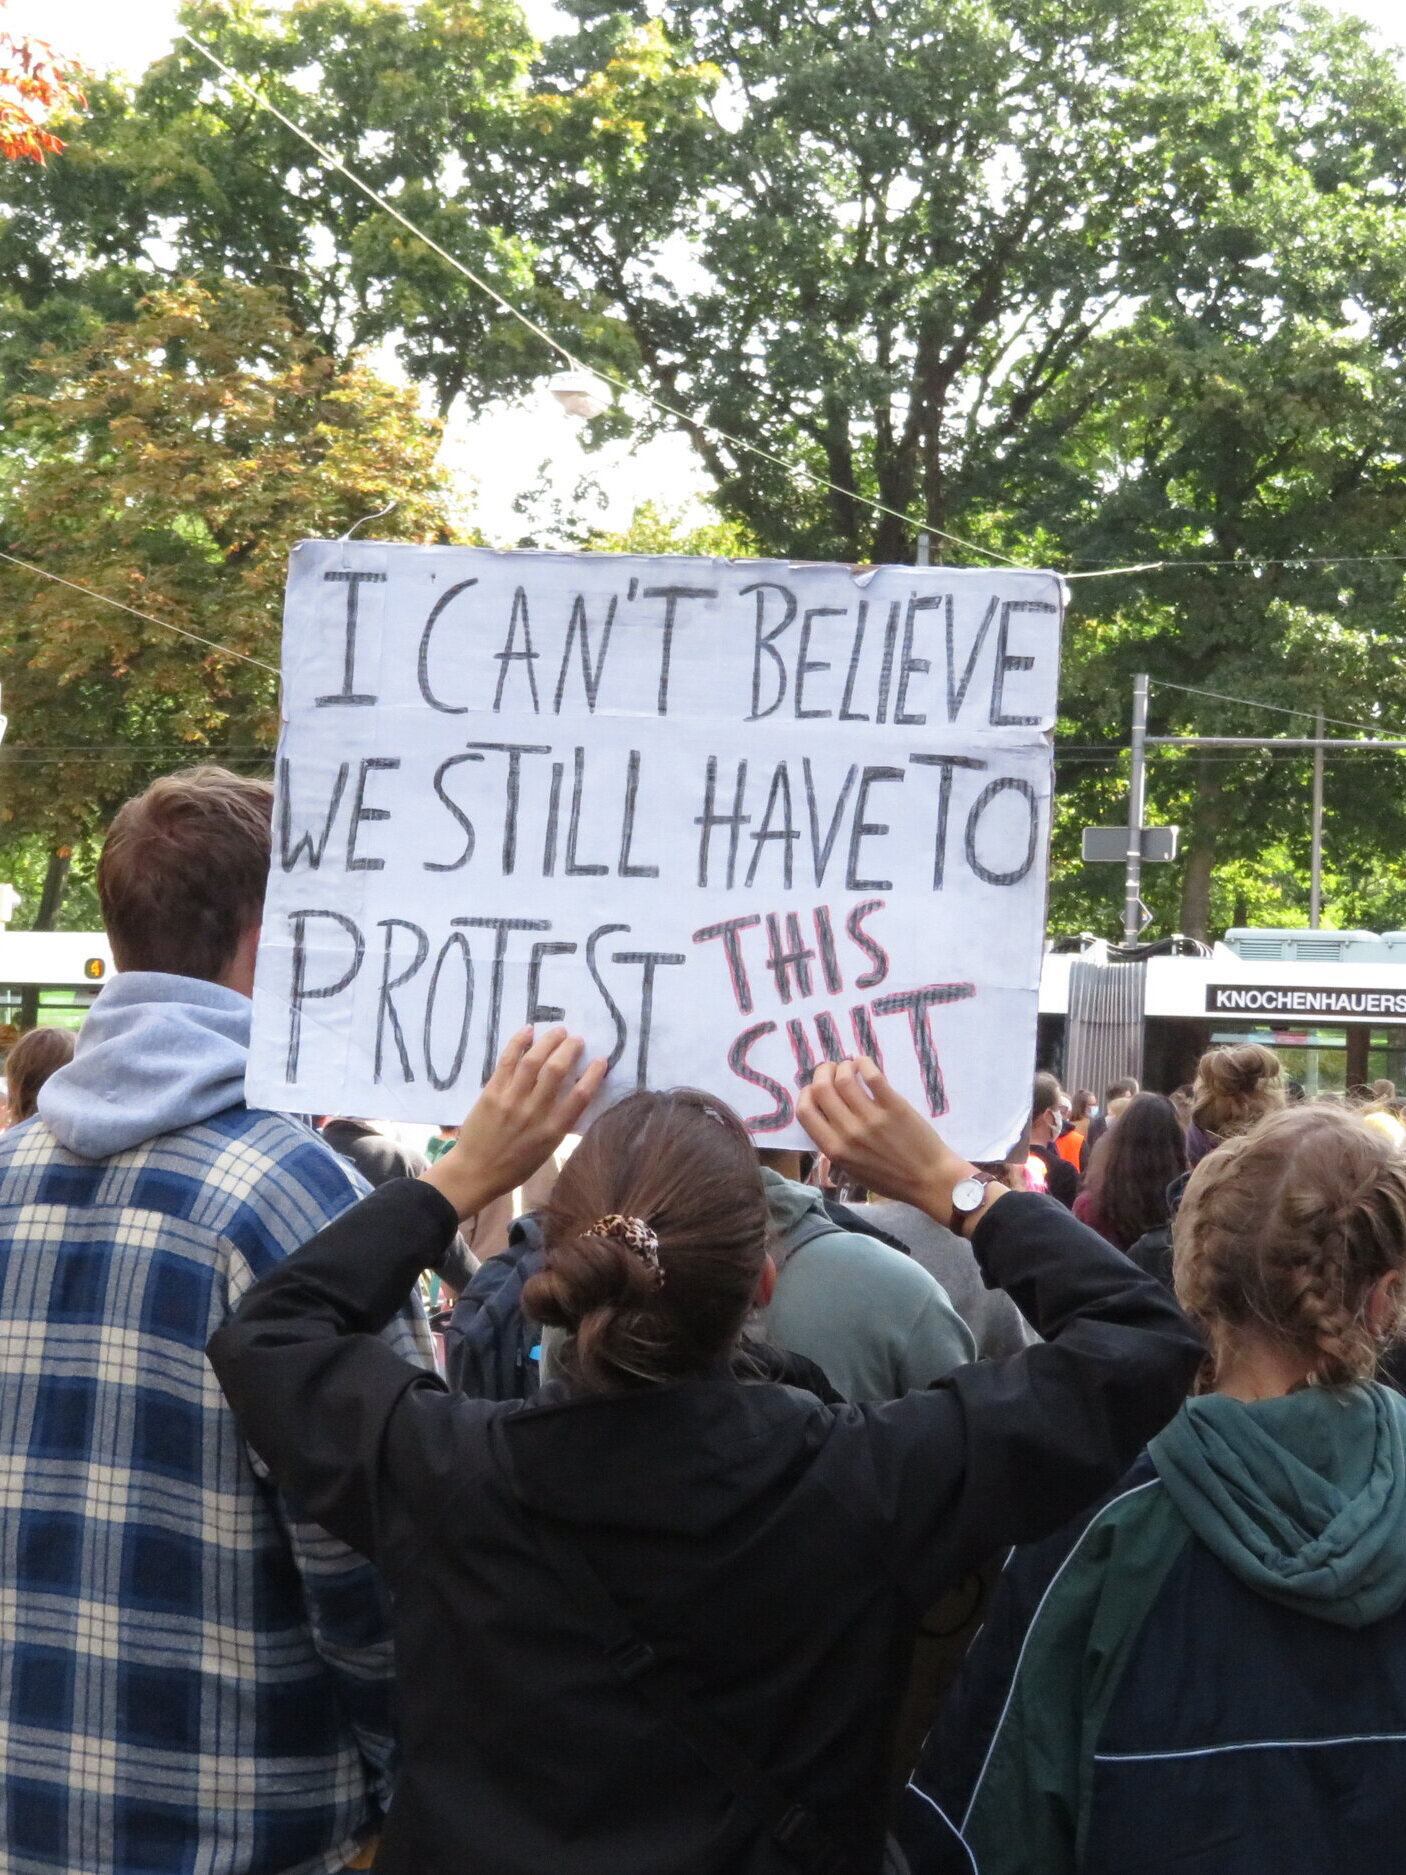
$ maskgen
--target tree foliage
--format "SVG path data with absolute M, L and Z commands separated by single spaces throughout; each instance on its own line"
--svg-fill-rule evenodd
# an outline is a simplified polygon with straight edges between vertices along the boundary
M 46 42 L 13 33 L 0 25 L 0 159 L 44 164 L 48 156 L 63 150 L 63 141 L 47 126 L 51 114 L 66 114 L 82 107 L 85 101 L 78 68 L 73 62 L 56 54 Z
M 11 399 L 12 443 L 3 495 L 5 550 L 134 610 L 130 613 L 8 564 L 0 572 L 0 650 L 10 731 L 0 756 L 0 817 L 12 835 L 38 834 L 68 844 L 103 824 L 115 805 L 161 770 L 214 755 L 235 765 L 268 762 L 277 727 L 278 620 L 288 552 L 300 538 L 334 536 L 393 500 L 397 506 L 378 526 L 389 538 L 449 538 L 450 516 L 435 459 L 439 427 L 420 416 L 413 392 L 386 385 L 356 362 L 339 363 L 294 329 L 278 298 L 263 289 L 231 282 L 216 293 L 192 284 L 159 293 L 75 351 L 40 353 L 33 371 L 47 388 Z
M 1229 562 L 1077 581 L 1068 635 L 1053 917 L 1058 925 L 1115 929 L 1116 881 L 1076 863 L 1078 829 L 1120 817 L 1120 757 L 1133 672 L 1154 676 L 1154 729 L 1253 734 L 1307 722 L 1172 688 L 1175 684 L 1385 728 L 1406 726 L 1401 565 L 1365 556 L 1406 552 L 1406 82 L 1362 26 L 1306 2 L 1232 10 L 1210 0 L 853 0 L 571 1 L 564 30 L 536 46 L 513 0 L 296 0 L 285 10 L 195 2 L 183 15 L 199 38 L 568 348 L 667 403 L 639 427 L 681 426 L 712 475 L 722 521 L 757 551 L 849 559 L 908 559 L 923 521 L 1011 556 L 1083 573 L 1151 560 Z M 384 341 L 443 410 L 517 396 L 557 366 L 547 348 L 183 45 L 132 88 L 100 85 L 60 164 L 0 176 L 0 372 L 23 393 L 48 383 L 41 333 L 75 353 L 174 280 L 233 281 L 280 297 L 288 337 L 331 359 Z M 1152 807 L 1187 827 L 1186 861 L 1147 882 L 1158 921 L 1204 931 L 1246 912 L 1302 917 L 1308 816 L 1307 760 L 1281 751 L 1238 761 L 1164 753 L 1153 761 Z M 1329 913 L 1406 921 L 1397 758 L 1357 756 L 1329 768 Z M 625 429 L 619 409 L 596 422 L 598 435 Z

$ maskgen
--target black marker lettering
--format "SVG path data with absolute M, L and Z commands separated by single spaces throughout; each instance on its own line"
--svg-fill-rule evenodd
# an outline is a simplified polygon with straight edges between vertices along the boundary
M 1003 714 L 1004 685 L 1007 672 L 1034 669 L 1035 657 L 1007 655 L 1011 614 L 1019 612 L 1057 613 L 1057 607 L 1049 601 L 1007 601 L 1002 604 L 996 651 L 989 719 L 992 726 L 1036 726 L 1040 720 L 1038 716 Z
M 628 924 L 604 924 L 591 931 L 585 949 L 587 969 L 610 1014 L 615 1027 L 616 1039 L 608 1058 L 608 1070 L 613 1071 L 623 1054 L 627 1037 L 627 1024 L 619 1007 L 601 976 L 596 961 L 596 948 L 604 936 L 631 930 Z
M 505 793 L 505 808 L 501 863 L 504 876 L 510 876 L 515 869 L 518 821 L 521 787 L 521 759 L 524 755 L 551 754 L 550 745 L 524 745 L 482 741 L 476 741 L 467 745 L 468 749 L 504 753 L 508 759 Z
M 555 760 L 552 765 L 548 812 L 544 842 L 543 877 L 552 877 L 555 870 L 564 764 Z
M 303 1006 L 308 1001 L 331 998 L 345 991 L 356 978 L 364 959 L 365 945 L 360 929 L 350 918 L 332 910 L 306 909 L 287 914 L 293 935 L 293 947 L 289 1001 L 290 1022 L 285 1071 L 286 1083 L 295 1083 L 298 1076 Z M 354 949 L 351 963 L 335 981 L 325 986 L 309 988 L 306 980 L 307 958 L 306 930 L 308 922 L 316 918 L 331 920 L 351 937 Z
M 803 761 L 803 775 L 805 784 L 815 885 L 819 888 L 823 885 L 825 875 L 848 798 L 859 772 L 857 765 L 850 765 L 836 802 L 824 840 L 820 838 L 817 800 L 811 758 L 805 757 Z
M 828 606 L 807 609 L 803 614 L 794 684 L 794 714 L 799 719 L 829 718 L 833 713 L 828 709 L 807 709 L 803 707 L 803 693 L 806 676 L 811 672 L 828 671 L 833 667 L 827 662 L 813 662 L 808 657 L 813 620 L 827 616 L 844 617 L 846 608 Z
M 747 720 L 755 721 L 773 714 L 780 706 L 785 697 L 787 686 L 786 665 L 773 643 L 794 621 L 798 607 L 796 596 L 790 589 L 776 582 L 760 581 L 741 589 L 739 598 L 756 593 L 756 613 L 753 660 L 751 713 Z M 777 674 L 777 693 L 766 709 L 761 709 L 761 660 L 764 652 L 771 659 Z M 765 595 L 769 590 L 782 593 L 786 609 L 781 620 L 765 634 Z
M 477 578 L 471 578 L 455 584 L 438 599 L 429 614 L 420 639 L 417 670 L 419 688 L 424 701 L 437 711 L 452 714 L 468 713 L 468 705 L 448 705 L 436 695 L 430 684 L 428 667 L 433 632 L 442 614 L 453 599 L 464 591 L 478 583 Z
M 754 842 L 754 850 L 744 883 L 750 889 L 755 879 L 765 843 L 779 841 L 782 847 L 784 888 L 789 891 L 793 883 L 793 859 L 794 843 L 801 837 L 793 822 L 792 797 L 787 763 L 783 761 L 776 765 L 760 825 L 750 836 Z M 772 829 L 772 819 L 779 802 L 784 806 L 784 821 L 780 829 Z
M 897 693 L 895 701 L 894 721 L 896 725 L 921 726 L 927 722 L 926 713 L 906 714 L 907 693 L 910 674 L 928 674 L 931 668 L 930 660 L 913 658 L 912 654 L 914 642 L 916 616 L 919 611 L 946 606 L 950 620 L 952 609 L 952 596 L 933 595 L 915 596 L 910 597 L 906 612 L 902 653 L 900 657 Z
M 423 869 L 437 871 L 455 871 L 468 864 L 474 853 L 476 840 L 474 825 L 463 810 L 446 792 L 443 784 L 444 778 L 452 769 L 467 763 L 482 763 L 485 758 L 481 753 L 460 753 L 448 758 L 437 767 L 433 780 L 435 794 L 460 826 L 465 836 L 465 847 L 457 859 L 447 862 L 425 861 Z
M 360 584 L 365 583 L 385 583 L 387 575 L 383 572 L 339 570 L 324 570 L 323 580 L 347 583 L 347 593 L 344 632 L 344 668 L 342 688 L 340 692 L 315 698 L 316 708 L 335 705 L 372 706 L 378 701 L 376 694 L 356 694 L 354 684 Z
M 399 758 L 362 758 L 348 825 L 346 871 L 373 871 L 385 869 L 385 859 L 378 857 L 362 857 L 357 855 L 356 847 L 360 824 L 388 820 L 392 817 L 387 809 L 367 808 L 364 803 L 368 774 L 374 771 L 398 770 L 401 765 Z
M 569 876 L 605 876 L 610 868 L 604 863 L 577 864 L 577 853 L 583 797 L 585 748 L 578 745 L 574 751 L 574 773 L 572 798 L 565 852 L 564 871 Z
M 891 602 L 885 630 L 876 714 L 876 721 L 883 724 L 887 721 L 888 702 L 892 679 L 897 632 L 902 606 L 900 600 Z
M 642 1091 L 647 1085 L 648 1057 L 652 1031 L 655 975 L 659 966 L 681 966 L 687 962 L 685 954 L 652 952 L 621 952 L 612 954 L 612 962 L 619 964 L 639 964 L 642 968 L 641 992 L 636 1071 L 636 1087 Z
M 619 595 L 611 595 L 601 637 L 599 652 L 593 665 L 591 658 L 590 637 L 584 594 L 574 598 L 554 699 L 554 713 L 560 714 L 564 697 L 573 644 L 579 642 L 582 679 L 589 713 L 594 713 L 601 679 L 616 616 Z
M 911 765 L 936 767 L 941 771 L 935 832 L 933 882 L 934 891 L 941 890 L 944 882 L 946 847 L 953 773 L 957 767 L 982 771 L 988 766 L 985 761 L 974 758 L 921 753 L 909 754 L 908 760 Z
M 543 1004 L 539 1001 L 542 965 L 545 957 L 555 955 L 567 955 L 575 953 L 579 946 L 573 942 L 539 942 L 531 946 L 527 985 L 527 1005 L 526 1022 L 530 1025 L 562 1023 L 565 1016 L 564 1008 Z
M 491 929 L 496 932 L 490 992 L 490 1005 L 483 1066 L 483 1082 L 487 1081 L 496 1065 L 508 936 L 511 931 L 544 931 L 551 928 L 550 921 L 508 918 L 474 917 L 454 917 L 451 922 L 456 927 Z
M 956 721 L 963 704 L 992 621 L 998 609 L 999 600 L 994 596 L 989 602 L 980 627 L 974 640 L 959 683 L 956 676 L 955 626 L 953 609 L 949 606 L 946 623 L 947 710 L 949 724 Z
M 423 1048 L 427 1077 L 437 1091 L 445 1091 L 458 1081 L 466 1053 L 474 1003 L 474 966 L 469 943 L 461 930 L 451 930 L 440 949 L 429 982 L 423 1026 Z M 462 962 L 464 977 L 463 1002 L 458 1036 L 452 1061 L 447 1074 L 441 1076 L 435 1066 L 432 1053 L 434 1021 L 442 970 L 451 951 L 457 951 Z
M 660 875 L 658 865 L 635 865 L 631 863 L 631 852 L 634 835 L 642 753 L 637 750 L 631 750 L 628 757 L 624 814 L 619 865 L 619 877 L 656 878 Z
M 853 721 L 870 721 L 868 714 L 853 712 L 850 708 L 859 668 L 868 611 L 868 600 L 861 600 L 857 607 L 857 621 L 839 713 L 840 720 Z
M 726 884 L 730 890 L 734 882 L 741 826 L 751 821 L 751 816 L 742 812 L 748 767 L 746 759 L 738 761 L 733 811 L 730 815 L 716 812 L 716 789 L 719 759 L 711 754 L 707 760 L 704 812 L 693 822 L 702 829 L 699 842 L 698 885 L 703 888 L 709 884 L 709 863 L 712 832 L 715 827 L 726 826 L 730 829 Z
M 1038 840 L 1039 809 L 1035 790 L 1031 783 L 1021 778 L 1005 776 L 988 783 L 974 802 L 967 819 L 965 837 L 965 851 L 968 864 L 974 873 L 985 882 L 992 885 L 1005 886 L 1016 884 L 1030 872 L 1034 862 Z M 1012 869 L 1004 872 L 990 870 L 977 858 L 976 837 L 980 820 L 993 800 L 1005 792 L 1015 792 L 1025 800 L 1028 812 L 1028 835 L 1026 851 L 1022 861 Z
M 847 860 L 846 889 L 853 891 L 886 891 L 892 889 L 892 880 L 865 880 L 858 876 L 861 842 L 868 837 L 883 837 L 891 831 L 887 823 L 869 823 L 864 818 L 870 786 L 904 780 L 905 770 L 884 766 L 865 766 L 856 796 Z
M 304 830 L 291 849 L 291 768 L 288 758 L 282 757 L 279 762 L 280 857 L 283 871 L 291 871 L 306 848 L 309 870 L 317 871 L 320 867 L 348 778 L 350 763 L 340 763 L 320 837 L 315 840 L 310 829 Z
M 663 586 L 643 589 L 642 597 L 647 598 L 663 597 L 666 602 L 665 616 L 662 622 L 663 633 L 657 703 L 657 712 L 661 717 L 667 714 L 670 668 L 678 604 L 681 599 L 712 599 L 718 597 L 718 589 L 705 589 L 682 586 Z
M 500 664 L 500 672 L 492 708 L 496 714 L 500 710 L 504 691 L 511 664 L 516 661 L 525 662 L 534 714 L 540 713 L 535 671 L 535 662 L 539 654 L 533 649 L 530 630 L 530 618 L 527 596 L 524 588 L 520 585 L 515 591 L 512 603 L 508 636 L 503 649 L 493 655 Z M 523 650 L 515 649 L 519 617 L 521 618 L 523 634 Z
M 428 955 L 429 941 L 425 931 L 410 921 L 394 917 L 378 921 L 385 934 L 382 975 L 377 1013 L 373 1079 L 378 1083 L 383 1079 L 383 1048 L 385 1024 L 389 1021 L 400 1064 L 403 1083 L 411 1083 L 415 1080 L 398 1014 L 392 1000 L 392 993 L 401 987 L 421 969 Z M 394 933 L 398 929 L 414 933 L 416 950 L 413 961 L 395 977 L 391 977 Z

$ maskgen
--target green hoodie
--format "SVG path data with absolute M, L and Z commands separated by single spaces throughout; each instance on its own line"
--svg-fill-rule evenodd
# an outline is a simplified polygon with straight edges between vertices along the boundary
M 1246 1585 L 1276 1602 L 1341 1626 L 1359 1628 L 1383 1619 L 1406 1602 L 1406 1399 L 1378 1384 L 1332 1389 L 1307 1387 L 1283 1397 L 1246 1404 L 1216 1394 L 1188 1401 L 1148 1451 L 1176 1507 L 1201 1541 Z
M 818 1189 L 789 1181 L 767 1166 L 763 1172 L 778 1279 L 772 1301 L 762 1315 L 771 1342 L 818 1363 L 838 1392 L 851 1402 L 882 1401 L 928 1386 L 975 1358 L 975 1342 L 938 1281 L 910 1257 L 873 1237 L 831 1227 Z

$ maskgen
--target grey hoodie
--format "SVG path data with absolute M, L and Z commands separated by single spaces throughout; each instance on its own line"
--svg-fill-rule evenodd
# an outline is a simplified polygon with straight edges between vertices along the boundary
M 158 1136 L 196 1124 L 243 1102 L 252 1010 L 251 1000 L 234 991 L 207 981 L 162 973 L 133 971 L 116 974 L 99 994 L 79 1035 L 72 1061 L 49 1077 L 38 1097 L 38 1115 L 67 1150 L 87 1159 L 102 1160 Z
M 938 1282 L 914 1260 L 873 1237 L 840 1230 L 813 1236 L 792 1251 L 788 1240 L 824 1218 L 822 1195 L 815 1188 L 789 1181 L 765 1166 L 763 1172 L 778 1269 L 776 1293 L 761 1317 L 770 1341 L 817 1363 L 837 1390 L 852 1402 L 887 1400 L 926 1386 L 976 1358 L 974 1339 Z

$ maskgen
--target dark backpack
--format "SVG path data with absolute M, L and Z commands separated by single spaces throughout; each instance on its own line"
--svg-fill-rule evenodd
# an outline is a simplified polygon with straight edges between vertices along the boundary
M 473 1397 L 499 1400 L 532 1398 L 539 1388 L 538 1328 L 524 1316 L 520 1300 L 527 1281 L 545 1265 L 545 1253 L 540 1225 L 531 1215 L 514 1220 L 506 1249 L 482 1263 L 459 1298 L 443 1330 L 447 1380 L 454 1391 Z

